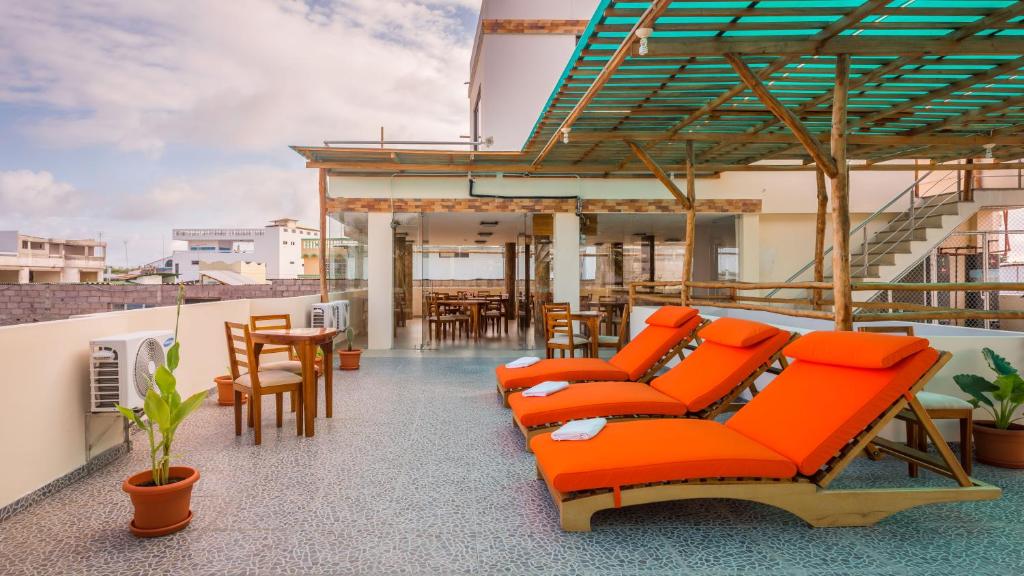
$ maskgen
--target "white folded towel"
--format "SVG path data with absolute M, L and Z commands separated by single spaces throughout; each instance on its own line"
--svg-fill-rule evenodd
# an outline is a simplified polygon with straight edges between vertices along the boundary
M 557 392 L 566 388 L 570 385 L 568 381 L 546 381 L 527 389 L 522 392 L 523 397 L 543 397 Z
M 608 421 L 604 418 L 594 418 L 590 419 L 570 421 L 552 433 L 551 436 L 553 440 L 588 440 L 596 436 L 603 428 Z
M 510 362 L 505 364 L 506 368 L 514 369 L 515 368 L 523 368 L 531 366 L 536 363 L 540 362 L 540 358 L 531 356 L 525 356 L 527 357 L 522 357 Z

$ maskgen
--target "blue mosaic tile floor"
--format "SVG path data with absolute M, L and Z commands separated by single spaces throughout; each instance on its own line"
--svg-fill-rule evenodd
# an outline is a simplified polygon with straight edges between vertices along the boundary
M 137 540 L 127 532 L 130 505 L 119 484 L 130 473 L 145 468 L 146 455 L 139 436 L 132 454 L 0 523 L 0 574 L 535 574 L 854 574 L 933 575 L 950 574 L 1024 574 L 1024 473 L 979 466 L 975 476 L 1005 488 L 1000 501 L 923 507 L 900 513 L 871 528 L 812 529 L 785 512 L 750 503 L 704 500 L 644 506 L 596 514 L 591 534 L 560 532 L 556 512 L 508 413 L 497 404 L 491 376 L 496 359 L 464 358 L 370 357 L 358 373 L 337 373 L 334 419 L 318 419 L 315 439 L 296 438 L 290 414 L 281 430 L 265 426 L 263 447 L 253 447 L 251 435 L 233 436 L 232 409 L 217 407 L 211 399 L 178 433 L 181 462 L 200 468 L 202 476 L 193 494 L 194 523 L 183 532 L 158 540 Z M 836 486 L 947 484 L 929 473 L 917 481 L 908 481 L 902 464 L 889 459 L 879 462 L 857 460 Z

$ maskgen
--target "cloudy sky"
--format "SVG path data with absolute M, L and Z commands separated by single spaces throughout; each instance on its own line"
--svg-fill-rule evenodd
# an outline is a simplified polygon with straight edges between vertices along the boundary
M 388 138 L 453 139 L 466 132 L 468 63 L 480 0 L 56 0 L 1 0 L 0 5 L 0 228 L 53 237 L 95 237 L 99 232 L 109 244 L 108 261 L 113 265 L 132 264 L 154 260 L 170 247 L 171 227 L 255 226 L 277 217 L 292 216 L 314 225 L 317 213 L 315 175 L 287 145 L 316 144 L 325 139 L 373 139 L 383 124 Z

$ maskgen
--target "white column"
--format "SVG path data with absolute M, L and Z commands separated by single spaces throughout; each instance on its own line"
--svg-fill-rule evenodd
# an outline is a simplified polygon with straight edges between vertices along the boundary
M 368 216 L 368 263 L 367 267 L 368 289 L 368 349 L 390 349 L 393 344 L 393 232 L 391 227 L 392 213 L 370 212 Z
M 24 268 L 20 268 L 18 272 L 18 284 L 26 284 L 30 283 L 30 269 L 26 267 Z
M 760 251 L 759 244 L 760 240 L 759 221 L 759 214 L 741 214 L 737 219 L 736 230 L 739 265 L 738 280 L 749 282 L 755 282 L 759 280 L 760 272 Z M 753 295 L 754 291 L 748 294 Z
M 579 218 L 573 213 L 555 213 L 553 221 L 553 253 L 552 258 L 553 280 L 552 286 L 553 298 L 555 302 L 568 302 L 573 310 L 578 310 L 580 297 L 580 267 L 579 248 L 580 226 Z

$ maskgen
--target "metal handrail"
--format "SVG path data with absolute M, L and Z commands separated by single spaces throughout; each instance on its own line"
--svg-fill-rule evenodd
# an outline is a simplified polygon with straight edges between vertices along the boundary
M 896 203 L 909 194 L 910 199 L 909 206 L 910 217 L 907 222 L 914 222 L 918 220 L 915 211 L 915 196 L 914 192 L 923 181 L 934 172 L 930 170 L 922 175 L 907 187 L 870 215 L 850 231 L 851 241 L 859 231 L 865 238 L 868 225 L 877 219 Z M 812 258 L 809 262 L 784 281 L 788 283 L 794 281 L 814 266 L 816 260 Z M 766 297 L 772 297 L 785 288 L 777 288 L 768 293 Z M 929 192 L 938 184 L 946 179 L 945 177 L 928 186 L 930 187 L 925 192 Z M 833 252 L 834 246 L 830 246 L 823 251 L 823 257 Z M 862 242 L 862 250 L 867 261 L 866 238 Z

